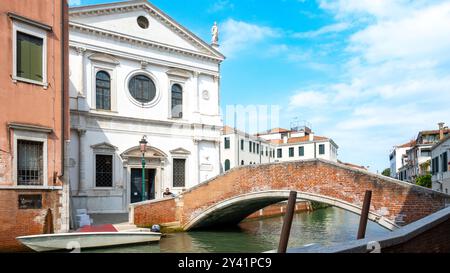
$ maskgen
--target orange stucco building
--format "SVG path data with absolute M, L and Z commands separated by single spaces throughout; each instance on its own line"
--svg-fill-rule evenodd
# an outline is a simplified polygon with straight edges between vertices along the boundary
M 66 0 L 21 0 L 19 1 L 1 1 L 0 10 L 0 109 L 0 251 L 12 251 L 24 249 L 15 238 L 18 236 L 45 233 L 54 228 L 55 232 L 68 230 L 68 185 L 65 159 L 68 155 L 65 151 L 69 140 L 68 83 L 68 27 L 67 18 L 68 8 Z

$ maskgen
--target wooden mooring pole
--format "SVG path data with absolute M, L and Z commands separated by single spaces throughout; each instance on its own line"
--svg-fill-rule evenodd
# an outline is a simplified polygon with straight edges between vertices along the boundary
M 372 191 L 366 191 L 363 203 L 361 214 L 359 227 L 357 237 L 358 240 L 363 239 L 365 238 L 368 219 L 370 208 L 372 193 Z
M 278 253 L 286 253 L 289 240 L 292 223 L 295 210 L 295 207 L 297 199 L 297 192 L 295 191 L 291 191 L 290 194 L 288 203 L 285 215 L 282 229 L 280 239 L 278 250 Z

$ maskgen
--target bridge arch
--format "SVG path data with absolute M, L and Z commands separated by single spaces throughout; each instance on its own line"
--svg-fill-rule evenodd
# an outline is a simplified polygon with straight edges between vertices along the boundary
M 185 229 L 191 229 L 224 223 L 237 223 L 251 213 L 266 206 L 288 199 L 288 193 L 292 190 L 298 191 L 298 198 L 325 203 L 359 214 L 362 206 L 366 189 L 373 192 L 369 219 L 389 229 L 393 229 L 411 223 L 442 209 L 450 204 L 450 196 L 445 194 L 408 183 L 337 163 L 320 159 L 309 160 L 285 162 L 258 165 L 242 166 L 233 169 L 186 191 L 176 198 L 171 199 L 133 204 L 130 208 L 130 220 L 137 225 L 143 226 L 172 222 Z
M 285 201 L 289 199 L 290 190 L 274 190 L 270 191 L 255 192 L 234 197 L 215 204 L 202 212 L 183 226 L 183 230 L 188 230 L 220 226 L 224 224 L 237 224 L 253 213 L 270 205 Z M 306 192 L 297 191 L 297 200 L 303 200 L 324 203 L 360 215 L 362 208 L 354 204 L 341 200 L 327 196 Z M 393 230 L 400 227 L 396 223 L 371 210 L 369 213 L 369 220 L 370 220 L 389 230 Z

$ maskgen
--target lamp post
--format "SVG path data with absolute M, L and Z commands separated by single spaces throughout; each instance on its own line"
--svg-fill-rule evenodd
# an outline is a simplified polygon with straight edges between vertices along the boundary
M 145 181 L 145 167 L 146 163 L 145 158 L 145 154 L 148 142 L 147 143 L 146 136 L 143 136 L 139 143 L 140 145 L 140 150 L 142 154 L 142 194 L 141 194 L 143 203 L 145 200 L 146 202 L 146 198 Z

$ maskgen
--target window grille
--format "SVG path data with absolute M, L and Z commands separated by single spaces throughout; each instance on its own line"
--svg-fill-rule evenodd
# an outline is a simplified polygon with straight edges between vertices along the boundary
M 18 160 L 17 169 L 17 185 L 43 185 L 43 143 L 39 142 L 24 140 L 18 140 L 17 145 L 17 162 Z
M 112 180 L 113 174 L 112 176 L 113 168 L 113 156 L 111 155 L 96 155 L 96 187 L 112 187 Z
M 185 187 L 185 159 L 174 159 L 173 164 L 173 187 Z

